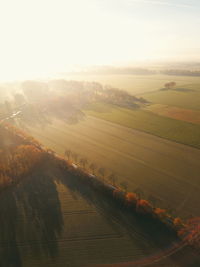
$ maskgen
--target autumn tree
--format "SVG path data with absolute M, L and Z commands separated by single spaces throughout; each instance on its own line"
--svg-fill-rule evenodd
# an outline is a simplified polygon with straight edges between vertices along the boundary
M 116 175 L 113 171 L 108 177 L 108 178 L 115 187 L 116 184 L 117 176 Z
M 175 227 L 178 229 L 181 229 L 183 227 L 183 223 L 181 219 L 179 217 L 175 217 L 177 218 L 174 218 L 173 222 Z
M 126 193 L 127 191 L 127 183 L 128 182 L 124 181 L 120 183 L 120 185 L 122 188 L 122 190 L 123 188 Z
M 71 150 L 70 149 L 66 149 L 65 151 L 65 155 L 69 161 L 72 151 L 71 153 Z
M 137 201 L 137 199 L 138 199 L 136 194 L 131 192 L 127 192 L 129 193 L 126 193 L 125 199 L 126 199 L 127 204 L 132 204 L 136 205 Z
M 93 175 L 94 173 L 97 168 L 96 164 L 92 163 L 91 163 L 89 167 L 92 171 Z
M 76 152 L 72 152 L 71 154 L 75 162 L 77 162 L 79 157 L 79 156 Z
M 144 191 L 139 187 L 137 187 L 134 191 L 138 196 L 138 198 L 142 198 L 144 195 Z
M 153 212 L 153 208 L 150 203 L 146 200 L 142 199 L 138 199 L 137 203 L 137 207 L 136 207 L 138 212 L 148 214 L 152 214 Z
M 85 158 L 81 158 L 80 161 L 80 163 L 83 167 L 85 170 L 86 165 L 88 162 L 89 161 Z
M 101 167 L 98 169 L 99 174 L 104 178 L 105 174 L 105 169 Z

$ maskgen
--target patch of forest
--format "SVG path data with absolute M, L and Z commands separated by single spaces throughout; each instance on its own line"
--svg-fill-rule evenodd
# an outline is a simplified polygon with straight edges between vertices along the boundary
M 13 94 L 11 99 L 0 104 L 0 120 L 7 118 L 11 119 L 17 117 L 26 123 L 48 123 L 51 118 L 57 118 L 62 119 L 69 123 L 75 123 L 83 118 L 85 115 L 81 109 L 91 103 L 100 102 L 112 104 L 119 106 L 132 109 L 136 109 L 148 103 L 144 98 L 134 96 L 123 90 L 106 85 L 106 86 L 96 82 L 75 81 L 59 80 L 52 80 L 48 82 L 28 81 L 23 82 L 20 86 L 20 89 L 17 93 Z

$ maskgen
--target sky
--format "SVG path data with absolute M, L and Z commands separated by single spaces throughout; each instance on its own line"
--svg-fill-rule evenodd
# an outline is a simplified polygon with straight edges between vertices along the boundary
M 0 80 L 32 77 L 38 75 L 70 70 L 79 65 L 106 65 L 123 64 L 140 61 L 144 62 L 153 60 L 182 61 L 200 60 L 200 0 L 194 0 L 73 0 L 0 0 Z

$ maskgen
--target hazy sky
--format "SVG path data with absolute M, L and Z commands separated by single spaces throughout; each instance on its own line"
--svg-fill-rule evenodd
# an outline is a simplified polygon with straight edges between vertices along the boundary
M 55 71 L 64 71 L 72 65 L 82 64 L 112 64 L 120 62 L 129 62 L 137 60 L 167 59 L 168 60 L 175 59 L 180 61 L 190 59 L 195 60 L 200 60 L 200 0 L 165 0 L 0 0 L 0 79 L 15 78 L 37 74 L 42 74 Z

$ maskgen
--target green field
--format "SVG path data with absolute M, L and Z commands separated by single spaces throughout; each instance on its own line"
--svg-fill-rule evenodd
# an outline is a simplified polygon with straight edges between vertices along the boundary
M 172 257 L 164 257 L 164 262 L 150 263 L 147 256 L 154 255 L 162 256 L 163 248 L 171 247 L 173 240 L 155 226 L 129 215 L 115 204 L 112 204 L 75 177 L 68 174 L 64 174 L 49 163 L 44 173 L 38 172 L 34 173 L 16 188 L 7 191 L 2 197 L 0 203 L 0 251 L 1 255 L 0 264 L 6 267 L 17 261 L 18 267 L 27 266 L 31 267 L 40 266 L 65 267 L 93 266 L 97 264 L 120 264 L 126 262 L 131 266 L 138 260 L 146 258 L 150 267 L 171 266 L 190 266 L 191 260 L 195 260 L 194 256 L 187 256 L 189 251 L 181 250 Z M 170 214 L 186 219 L 200 216 L 200 182 L 199 178 L 200 168 L 200 132 L 200 125 L 161 116 L 144 109 L 128 109 L 104 103 L 96 102 L 84 107 L 85 118 L 73 124 L 67 123 L 63 120 L 52 118 L 36 123 L 29 121 L 24 122 L 20 117 L 15 119 L 16 124 L 28 132 L 45 146 L 64 156 L 65 150 L 70 149 L 76 157 L 70 156 L 70 160 L 79 165 L 82 158 L 87 159 L 87 163 L 84 167 L 87 172 L 91 173 L 90 163 L 94 163 L 96 167 L 94 174 L 100 177 L 99 168 L 105 168 L 105 175 L 102 179 L 110 182 L 108 177 L 111 173 L 115 173 L 117 185 L 131 191 L 137 191 L 141 197 L 148 200 L 158 207 L 166 209 Z M 133 94 L 146 93 L 142 96 L 154 102 L 153 98 L 157 99 L 158 103 L 167 102 L 179 107 L 198 109 L 199 85 L 189 85 L 180 90 L 159 91 L 167 77 L 128 77 L 124 75 L 115 77 L 106 76 L 113 86 L 123 84 L 125 89 Z M 189 82 L 189 78 L 180 77 L 180 83 Z
M 165 104 L 167 105 L 197 110 L 200 110 L 200 84 L 185 84 L 187 85 L 182 85 L 180 89 L 178 86 L 178 88 L 170 90 L 161 91 L 161 90 L 147 94 L 142 95 L 144 98 L 153 103 Z
M 176 76 L 162 75 L 158 74 L 152 75 L 100 75 L 92 75 L 86 74 L 84 75 L 66 75 L 61 77 L 64 79 L 70 80 L 89 81 L 94 81 L 102 83 L 104 85 L 111 85 L 111 86 L 125 90 L 134 95 L 136 94 L 140 94 L 153 91 L 158 90 L 161 88 L 163 88 L 165 83 L 171 81 L 175 81 L 179 87 L 185 84 L 195 84 L 200 83 L 200 77 L 192 77 Z
M 199 216 L 199 203 L 200 183 L 199 178 L 200 168 L 199 164 L 200 158 L 200 150 L 194 149 L 188 146 L 183 145 L 168 141 L 167 140 L 116 124 L 103 120 L 88 116 L 85 120 L 73 125 L 66 124 L 62 121 L 56 120 L 42 128 L 38 125 L 28 127 L 29 132 L 44 145 L 51 148 L 60 154 L 64 154 L 65 149 L 70 149 L 78 154 L 79 158 L 84 157 L 88 159 L 88 162 L 94 162 L 98 167 L 102 167 L 106 169 L 106 176 L 113 171 L 118 175 L 117 184 L 125 182 L 129 190 L 133 191 L 137 188 L 141 189 L 145 198 L 153 196 L 157 199 L 157 205 L 165 208 L 168 207 L 178 215 L 185 217 L 193 215 Z
M 200 125 L 197 125 L 190 123 L 173 119 L 158 115 L 148 111 L 140 109 L 127 109 L 114 106 L 106 104 L 99 103 L 95 103 L 88 106 L 84 111 L 89 115 L 93 116 L 112 122 L 131 128 L 136 129 L 164 138 L 174 141 L 200 148 Z

